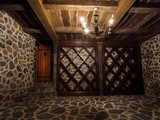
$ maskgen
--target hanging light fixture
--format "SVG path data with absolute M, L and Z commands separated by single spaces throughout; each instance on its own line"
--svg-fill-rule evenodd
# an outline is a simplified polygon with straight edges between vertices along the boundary
M 112 26 L 114 22 L 114 15 L 112 13 L 112 16 L 110 20 L 109 21 L 109 26 Z
M 108 27 L 109 25 L 108 30 L 108 35 L 112 34 L 111 33 L 112 28 L 114 23 L 114 15 L 112 13 L 112 16 L 109 21 L 109 23 Z
M 83 22 L 82 24 L 83 28 L 87 28 L 86 23 L 87 22 Z
M 84 31 L 87 35 L 89 33 L 89 29 L 87 28 L 85 28 Z
M 92 24 L 93 26 L 94 31 L 90 32 L 93 34 L 96 34 L 96 36 L 101 35 L 104 31 L 104 27 L 100 26 L 100 23 L 98 23 L 99 15 L 99 10 L 98 12 L 99 8 L 94 8 L 93 22 Z
M 94 8 L 93 21 L 93 23 L 91 23 L 92 27 L 91 25 L 88 29 L 87 24 L 84 17 L 80 17 L 81 25 L 82 23 L 82 28 L 85 34 L 92 33 L 90 34 L 95 34 L 97 36 L 102 35 L 100 34 L 104 33 L 105 29 L 104 30 L 105 26 L 104 25 L 100 25 L 100 23 L 98 23 L 99 15 L 99 10 L 98 12 L 99 8 Z M 114 22 L 114 15 L 112 15 L 112 16 L 108 23 L 109 24 L 108 27 L 109 25 L 108 30 L 108 34 L 111 34 L 111 32 Z
M 80 21 L 83 23 L 85 21 L 84 17 L 80 17 Z
M 81 20 L 82 27 L 86 35 L 87 34 L 89 33 L 89 28 L 88 30 L 87 25 L 85 21 L 84 17 L 80 17 L 80 22 Z

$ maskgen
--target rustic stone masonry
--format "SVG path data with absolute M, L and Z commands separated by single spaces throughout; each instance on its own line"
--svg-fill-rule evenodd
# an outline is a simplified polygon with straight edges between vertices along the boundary
M 148 40 L 143 43 L 142 42 L 141 49 L 142 66 L 142 68 L 144 83 L 145 91 L 146 95 L 157 96 L 159 96 L 160 94 L 160 35 L 158 35 L 154 37 L 149 40 Z
M 23 94 L 27 92 L 27 89 L 32 87 L 33 85 L 33 81 L 35 78 L 35 61 L 36 63 L 35 57 L 36 53 L 35 40 L 32 36 L 24 32 L 23 31 L 21 26 L 15 21 L 13 17 L 11 17 L 9 12 L 4 11 L 0 11 L 0 104 L 5 101 L 9 100 L 9 99 Z
M 160 120 L 160 98 L 158 98 L 147 96 L 113 96 L 103 96 L 99 97 L 99 96 L 95 97 L 91 96 L 71 97 L 56 97 L 51 95 L 49 96 L 46 95 L 43 97 L 35 95 L 31 95 L 31 96 L 24 97 L 20 99 L 15 100 L 15 102 L 11 104 L 3 106 L 0 109 L 0 120 Z

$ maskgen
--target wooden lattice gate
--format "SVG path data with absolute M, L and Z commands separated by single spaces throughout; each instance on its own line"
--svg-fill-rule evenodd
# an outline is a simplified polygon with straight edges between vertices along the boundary
M 143 84 L 141 74 L 141 70 L 139 48 L 136 43 L 132 44 L 127 43 L 122 45 L 120 43 L 112 42 L 83 42 L 85 43 L 77 42 L 61 42 L 58 47 L 58 51 L 57 82 L 57 91 L 58 95 L 98 95 L 121 94 L 136 94 L 143 93 Z

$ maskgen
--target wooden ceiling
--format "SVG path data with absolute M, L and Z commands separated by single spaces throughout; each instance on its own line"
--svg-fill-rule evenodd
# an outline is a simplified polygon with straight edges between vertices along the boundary
M 131 36 L 134 35 L 138 36 L 146 34 L 151 32 L 143 29 L 150 27 L 153 24 L 155 20 L 154 20 L 156 17 L 156 22 L 160 21 L 159 20 L 160 10 L 159 5 L 160 7 L 160 1 L 158 0 L 141 0 L 137 1 L 131 0 L 133 2 L 126 4 L 128 3 L 124 1 L 126 0 L 120 0 L 123 2 L 121 2 L 117 0 L 98 0 L 92 1 L 94 0 L 88 0 L 87 2 L 84 0 L 78 0 L 74 1 L 70 0 L 43 0 L 43 4 L 48 13 L 51 15 L 51 20 L 54 26 L 56 33 L 59 37 L 60 41 L 61 40 L 82 39 L 97 38 L 118 39 L 119 40 L 130 39 Z M 80 22 L 80 17 L 84 17 L 90 30 L 92 31 L 93 27 L 94 12 L 94 8 L 98 8 L 99 16 L 99 17 L 98 21 L 100 28 L 104 29 L 105 32 L 99 36 L 91 34 L 84 34 L 82 27 L 81 20 Z M 113 28 L 112 33 L 110 36 L 107 34 L 108 28 L 108 22 L 112 15 L 112 14 L 116 16 L 117 22 L 115 19 L 115 23 Z M 125 8 L 126 5 L 126 10 Z
M 43 43 L 44 44 L 51 45 L 52 41 L 48 35 L 48 33 L 44 30 L 43 26 L 32 9 L 27 2 L 28 1 L 16 0 L 1 0 L 0 3 L 0 10 L 4 10 L 8 12 L 8 14 L 14 18 L 22 27 L 23 31 L 27 32 L 28 33 L 33 35 L 37 40 L 37 42 Z
M 160 1 L 158 0 L 110 0 L 58 0 L 28 0 L 22 4 L 22 2 L 16 3 L 17 4 L 12 3 L 12 6 L 7 4 L 1 4 L 0 9 L 7 9 L 13 12 L 10 14 L 14 14 L 23 24 L 25 30 L 33 34 L 41 39 L 50 38 L 54 41 L 65 40 L 83 40 L 87 39 L 92 40 L 98 39 L 103 40 L 105 39 L 110 40 L 127 40 L 129 39 L 142 40 L 152 36 L 160 31 L 159 27 L 160 23 Z M 98 22 L 101 29 L 102 27 L 104 31 L 101 35 L 89 34 L 84 34 L 80 20 L 80 17 L 84 17 L 87 23 L 87 25 L 92 32 L 93 26 L 94 8 L 98 8 L 98 16 L 99 14 Z M 115 22 L 114 23 L 111 35 L 108 35 L 108 22 L 113 13 Z M 16 7 L 13 5 L 17 5 Z

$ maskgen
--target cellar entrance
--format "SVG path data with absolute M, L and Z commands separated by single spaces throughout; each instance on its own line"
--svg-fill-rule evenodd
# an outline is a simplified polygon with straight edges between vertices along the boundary
M 58 63 L 57 70 L 58 74 L 57 79 L 57 91 L 58 95 L 103 95 L 124 94 L 142 94 L 144 90 L 143 89 L 143 83 L 141 71 L 140 56 L 140 50 L 136 42 L 132 42 L 114 41 L 107 41 L 105 42 L 60 42 L 58 46 Z

